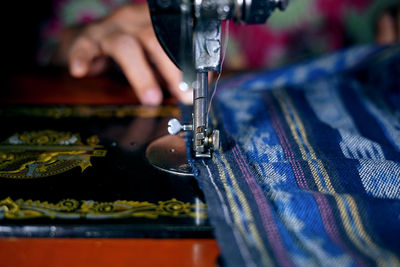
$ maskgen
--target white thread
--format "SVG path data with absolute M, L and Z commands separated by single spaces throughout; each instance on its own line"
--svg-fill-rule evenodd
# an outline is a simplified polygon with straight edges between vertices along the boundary
M 209 103 L 207 112 L 206 116 L 207 120 L 207 129 L 208 127 L 208 119 L 211 107 L 212 102 L 215 95 L 218 83 L 222 74 L 223 65 L 225 58 L 228 44 L 229 40 L 229 20 L 227 20 L 225 26 L 225 34 L 223 51 L 221 63 L 221 67 L 217 77 Z

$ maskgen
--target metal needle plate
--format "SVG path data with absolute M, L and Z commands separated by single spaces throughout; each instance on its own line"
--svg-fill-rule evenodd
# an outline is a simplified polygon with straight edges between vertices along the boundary
M 150 164 L 159 169 L 166 172 L 178 175 L 185 176 L 193 176 L 192 170 L 187 161 L 186 146 L 184 137 L 178 136 L 167 135 L 157 139 L 150 144 L 146 150 L 146 157 Z

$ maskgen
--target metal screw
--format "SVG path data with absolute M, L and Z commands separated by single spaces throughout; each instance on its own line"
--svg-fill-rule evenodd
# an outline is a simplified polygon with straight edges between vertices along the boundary
M 190 124 L 184 124 L 182 125 L 176 118 L 172 118 L 174 119 L 169 120 L 168 125 L 168 130 L 169 134 L 173 135 L 177 135 L 180 131 L 187 131 L 192 130 L 192 125 Z

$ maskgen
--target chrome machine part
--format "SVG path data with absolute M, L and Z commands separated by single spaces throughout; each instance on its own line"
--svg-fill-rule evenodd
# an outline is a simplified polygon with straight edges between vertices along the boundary
M 169 57 L 183 72 L 183 84 L 182 88 L 193 87 L 194 96 L 193 121 L 193 149 L 196 157 L 211 157 L 213 150 L 218 149 L 219 143 L 219 132 L 208 128 L 207 118 L 208 102 L 208 71 L 219 71 L 221 58 L 221 21 L 230 19 L 247 24 L 258 24 L 265 23 L 272 11 L 278 8 L 283 11 L 287 6 L 289 0 L 148 0 L 153 25 L 157 38 Z M 185 127 L 172 121 L 169 127 L 170 134 L 176 134 Z
M 157 37 L 161 45 L 167 54 L 176 65 L 184 71 L 189 71 L 184 66 L 185 64 L 194 63 L 195 53 L 193 47 L 193 40 L 195 33 L 194 29 L 199 22 L 203 21 L 216 20 L 220 22 L 224 20 L 233 19 L 238 22 L 242 22 L 246 24 L 258 23 L 265 23 L 272 11 L 277 8 L 283 11 L 287 7 L 289 0 L 148 0 L 149 7 L 154 30 Z M 190 65 L 194 69 L 194 65 Z
M 192 170 L 187 160 L 187 156 L 185 135 L 179 133 L 187 131 L 192 131 L 193 127 L 192 124 L 181 124 L 177 118 L 171 118 L 168 123 L 168 131 L 170 135 L 164 136 L 155 140 L 147 147 L 145 155 L 150 164 L 156 168 L 162 171 L 181 176 L 193 176 Z
M 173 174 L 183 176 L 193 176 L 192 170 L 188 163 L 187 159 L 185 138 L 179 136 L 167 135 L 153 141 L 146 149 L 146 157 L 150 164 L 160 170 Z
M 218 71 L 220 70 L 221 54 L 221 21 L 214 19 L 208 20 L 201 20 L 196 24 L 194 32 L 194 68 L 197 72 Z
M 168 133 L 171 135 L 177 135 L 179 132 L 184 131 L 189 131 L 193 130 L 193 125 L 191 124 L 181 124 L 178 119 L 174 118 L 170 120 L 169 119 L 168 126 Z
M 210 132 L 207 126 L 207 122 L 208 118 L 206 117 L 208 105 L 208 72 L 202 72 L 197 74 L 197 81 L 194 87 L 194 92 L 193 115 L 193 148 L 196 157 L 211 157 L 212 148 L 207 141 L 210 136 Z

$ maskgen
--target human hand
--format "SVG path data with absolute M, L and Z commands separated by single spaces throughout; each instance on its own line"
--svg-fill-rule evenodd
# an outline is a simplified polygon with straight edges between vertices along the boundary
M 106 69 L 108 58 L 112 58 L 121 68 L 139 99 L 142 104 L 149 105 L 159 105 L 163 97 L 158 76 L 165 83 L 167 88 L 172 94 L 184 103 L 191 103 L 192 99 L 192 92 L 188 91 L 184 92 L 179 89 L 179 84 L 181 80 L 181 72 L 172 62 L 165 53 L 159 43 L 155 35 L 152 27 L 150 15 L 147 4 L 132 4 L 121 7 L 101 21 L 92 23 L 83 28 L 72 41 L 69 50 L 67 59 L 71 75 L 75 77 L 82 77 L 92 74 L 98 74 Z
M 376 25 L 376 41 L 380 44 L 392 44 L 400 41 L 400 6 L 395 6 L 385 10 L 378 18 Z

